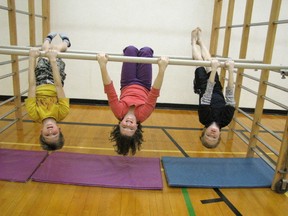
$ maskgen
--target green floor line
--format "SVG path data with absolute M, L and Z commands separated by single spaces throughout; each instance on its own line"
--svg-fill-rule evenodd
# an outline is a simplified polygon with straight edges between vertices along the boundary
M 193 208 L 189 195 L 189 194 L 186 188 L 182 188 L 182 193 L 184 197 L 187 208 L 189 215 L 190 216 L 194 216 L 196 215 Z

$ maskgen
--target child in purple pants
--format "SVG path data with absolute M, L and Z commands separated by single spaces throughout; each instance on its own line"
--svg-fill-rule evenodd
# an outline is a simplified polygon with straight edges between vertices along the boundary
M 122 67 L 121 76 L 121 89 L 126 86 L 133 84 L 137 84 L 145 87 L 150 91 L 151 87 L 152 77 L 152 65 L 150 64 L 136 63 L 130 63 L 124 62 Z M 127 46 L 123 51 L 123 52 L 125 56 L 144 57 L 153 57 L 153 50 L 149 47 L 144 47 L 139 50 L 136 47 L 132 46 Z
M 168 64 L 168 58 L 163 57 L 159 58 L 158 62 L 159 72 L 151 88 L 152 74 L 152 65 L 145 63 L 130 63 L 124 62 L 122 68 L 120 85 L 121 83 L 121 93 L 119 99 L 107 70 L 107 64 L 109 56 L 105 54 L 98 54 L 97 58 L 100 68 L 105 92 L 107 95 L 110 107 L 115 116 L 120 122 L 115 126 L 110 135 L 110 140 L 116 142 L 115 146 L 117 154 L 127 155 L 131 149 L 131 152 L 133 156 L 138 148 L 139 151 L 143 140 L 141 123 L 149 117 L 155 108 L 157 99 L 158 98 L 164 77 L 164 73 Z M 139 57 L 145 57 L 149 58 L 153 57 L 153 50 L 148 47 L 144 47 L 139 50 L 133 46 L 128 46 L 123 50 L 124 56 Z

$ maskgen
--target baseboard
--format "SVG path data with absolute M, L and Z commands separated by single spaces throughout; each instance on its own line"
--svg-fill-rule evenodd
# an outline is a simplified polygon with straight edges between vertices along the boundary
M 184 110 L 196 110 L 198 109 L 198 105 L 184 104 L 180 104 L 162 103 L 157 103 L 156 106 L 157 109 L 165 109 Z M 81 105 L 87 105 L 104 106 L 108 106 L 108 101 L 106 100 L 86 99 L 82 99 L 70 98 L 70 104 Z M 280 115 L 287 115 L 287 110 L 266 109 L 265 110 L 264 108 L 263 113 L 263 114 Z M 242 110 L 248 113 L 254 113 L 255 108 L 250 108 L 240 107 Z M 13 96 L 1 95 L 0 96 L 0 101 L 4 101 L 12 97 Z M 24 102 L 25 98 L 27 98 L 26 96 L 22 96 L 20 101 Z

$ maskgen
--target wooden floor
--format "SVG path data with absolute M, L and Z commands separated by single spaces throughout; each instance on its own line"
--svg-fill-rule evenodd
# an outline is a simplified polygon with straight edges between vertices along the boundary
M 19 183 L 4 181 L 0 181 L 0 216 L 8 216 L 25 215 L 30 216 L 47 215 L 107 216 L 111 215 L 116 216 L 121 215 L 178 216 L 195 215 L 203 216 L 256 215 L 283 216 L 288 214 L 288 199 L 287 194 L 278 194 L 269 188 L 229 189 L 175 188 L 168 187 L 166 179 L 162 168 L 164 190 L 139 190 L 92 187 L 31 182 Z M 196 111 L 156 109 L 150 118 L 144 124 L 144 141 L 142 150 L 136 154 L 136 157 L 150 157 L 175 156 L 184 157 L 183 151 L 191 157 L 245 157 L 247 145 L 235 135 L 232 142 L 226 142 L 227 132 L 223 131 L 222 142 L 216 149 L 208 150 L 199 143 L 200 125 Z M 72 105 L 70 114 L 61 125 L 66 140 L 65 147 L 60 151 L 107 155 L 117 155 L 108 139 L 112 124 L 118 123 L 109 108 L 105 106 Z M 38 143 L 39 131 L 40 126 L 30 121 L 26 115 L 23 125 L 23 130 L 16 130 L 15 125 L 0 134 L 0 148 L 31 150 L 41 150 Z M 284 118 L 280 116 L 265 116 L 263 122 L 269 122 L 270 129 L 277 131 L 283 131 L 284 125 Z M 275 148 L 279 148 L 272 139 L 266 138 Z M 0 127 L 6 125 L 8 121 L 0 121 Z M 1 116 L 5 111 L 5 106 L 1 111 Z M 252 124 L 247 120 L 246 125 Z M 211 201 L 206 203 L 202 201 Z

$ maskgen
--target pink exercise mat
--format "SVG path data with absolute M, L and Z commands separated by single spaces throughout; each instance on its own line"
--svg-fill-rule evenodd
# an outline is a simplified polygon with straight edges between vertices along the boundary
M 19 182 L 24 182 L 28 181 L 30 177 L 47 155 L 47 153 L 43 151 L 28 151 L 24 150 L 4 149 L 0 149 L 0 180 L 14 181 Z
M 118 188 L 145 189 L 163 189 L 160 161 L 160 158 L 151 158 L 120 156 L 111 156 L 75 153 L 55 152 L 51 154 L 32 176 L 32 180 L 37 181 L 64 184 L 68 184 L 92 186 L 96 186 Z

